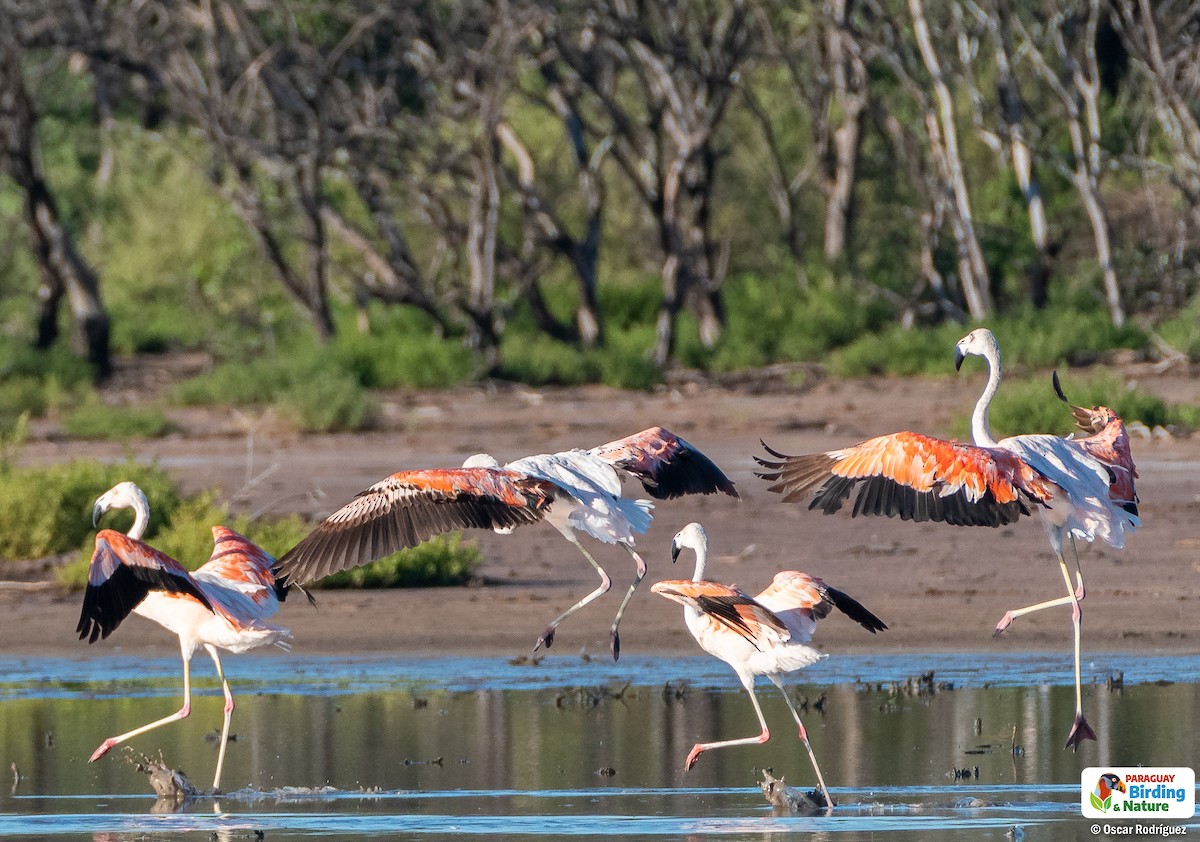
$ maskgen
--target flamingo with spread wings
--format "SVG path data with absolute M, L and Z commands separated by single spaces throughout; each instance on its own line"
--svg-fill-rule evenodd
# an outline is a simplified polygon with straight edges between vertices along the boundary
M 817 622 L 836 608 L 874 634 L 888 627 L 857 601 L 819 579 L 794 570 L 777 573 L 771 585 L 753 598 L 734 586 L 723 585 L 704 579 L 708 555 L 708 536 L 702 525 L 692 522 L 677 533 L 672 542 L 673 561 L 685 547 L 696 553 L 696 567 L 692 580 L 667 580 L 652 585 L 652 592 L 685 605 L 685 620 L 690 632 L 704 650 L 732 666 L 750 697 L 762 730 L 757 736 L 694 745 L 685 761 L 685 771 L 691 769 L 703 752 L 713 748 L 766 743 L 771 735 L 754 690 L 756 676 L 765 676 L 780 690 L 799 729 L 799 734 L 812 763 L 826 807 L 834 806 L 801 719 L 779 676 L 801 669 L 828 656 L 809 645 Z
M 270 644 L 289 649 L 290 630 L 265 622 L 278 611 L 278 593 L 271 569 L 275 559 L 249 540 L 224 526 L 213 526 L 214 549 L 210 560 L 191 574 L 175 560 L 141 541 L 149 520 L 149 507 L 143 492 L 133 482 L 121 482 L 99 497 L 93 508 L 94 524 L 111 508 L 132 508 L 136 517 L 127 535 L 106 528 L 97 533 L 77 633 L 90 643 L 108 637 L 131 612 L 149 618 L 179 636 L 183 666 L 183 705 L 178 712 L 104 741 L 88 759 L 94 763 L 117 744 L 190 715 L 190 661 L 197 648 L 204 647 L 215 664 L 225 698 L 223 725 L 213 788 L 219 789 L 234 701 L 217 649 L 239 653 Z
M 834 514 L 857 489 L 852 515 L 882 515 L 917 521 L 941 521 L 953 525 L 1001 527 L 1037 511 L 1068 586 L 1069 596 L 1008 613 L 996 629 L 1001 633 L 1016 616 L 1069 602 L 1073 607 L 1076 715 L 1065 746 L 1075 748 L 1084 739 L 1096 739 L 1082 712 L 1080 661 L 1082 575 L 1074 588 L 1063 554 L 1064 537 L 1101 541 L 1117 549 L 1124 546 L 1125 532 L 1140 525 L 1132 482 L 1135 475 L 1123 430 L 1108 426 L 1113 418 L 1082 409 L 1090 425 L 1106 420 L 1099 432 L 1089 438 L 1075 440 L 1049 435 L 1024 435 L 994 440 L 988 420 L 989 406 L 999 387 L 1002 372 L 998 344 L 990 330 L 979 328 L 960 340 L 956 347 L 956 369 L 968 355 L 982 356 L 989 362 L 989 380 L 971 415 L 974 444 L 956 443 L 912 432 L 899 432 L 870 439 L 852 447 L 816 454 L 789 456 L 767 448 L 772 459 L 756 459 L 766 470 L 758 475 L 775 483 L 769 489 L 782 495 L 785 502 L 799 501 L 812 492 L 810 507 Z M 1128 459 L 1123 478 L 1113 465 Z
M 558 624 L 611 589 L 611 578 L 576 536 L 579 531 L 603 542 L 623 546 L 635 562 L 635 577 L 618 608 L 610 632 L 610 647 L 615 660 L 620 654 L 619 623 L 647 567 L 635 548 L 635 537 L 649 528 L 653 506 L 649 500 L 627 498 L 622 495 L 622 478 L 633 478 L 655 499 L 670 499 L 689 494 L 723 493 L 738 497 L 733 484 L 705 454 L 663 427 L 654 427 L 596 448 L 530 456 L 502 465 L 490 455 L 478 454 L 467 459 L 462 468 L 401 471 L 368 488 L 330 516 L 281 558 L 275 570 L 282 583 L 304 583 L 348 568 L 373 562 L 395 551 L 414 546 L 436 534 L 464 528 L 490 528 L 503 535 L 524 524 L 546 520 L 582 553 L 601 578 L 599 586 L 558 615 L 536 640 L 535 649 L 552 646 Z

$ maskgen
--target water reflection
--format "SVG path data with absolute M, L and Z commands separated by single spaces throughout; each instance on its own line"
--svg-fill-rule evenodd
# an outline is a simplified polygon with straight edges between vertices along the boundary
M 764 695 L 764 709 L 773 732 L 770 743 L 706 754 L 685 779 L 682 762 L 694 741 L 754 732 L 758 727 L 744 694 L 693 688 L 678 698 L 655 687 L 630 688 L 618 699 L 591 689 L 586 697 L 568 689 L 457 692 L 401 690 L 332 697 L 263 694 L 243 697 L 236 712 L 228 759 L 228 786 L 272 790 L 288 786 L 333 786 L 340 790 L 521 790 L 751 786 L 754 768 L 769 767 L 793 785 L 808 784 L 811 773 L 783 702 Z M 1087 765 L 1191 764 L 1200 753 L 1194 722 L 1200 721 L 1200 685 L 1130 686 L 1119 694 L 1092 687 L 1086 703 L 1101 740 L 1073 754 L 1058 747 L 1073 709 L 1070 687 L 968 688 L 922 697 L 895 695 L 854 685 L 796 687 L 796 697 L 810 702 L 806 718 L 814 748 L 834 787 L 941 785 L 954 780 L 954 770 L 969 770 L 966 784 L 1068 783 Z M 0 756 L 16 765 L 22 777 L 15 794 L 132 794 L 146 791 L 146 782 L 121 751 L 91 766 L 85 760 L 102 734 L 132 726 L 173 706 L 172 698 L 90 699 L 18 699 L 0 703 Z M 216 744 L 205 737 L 220 720 L 220 697 L 197 697 L 191 718 L 134 741 L 137 753 L 162 751 L 168 762 L 203 782 L 216 760 Z M 821 714 L 811 703 L 824 696 Z
M 757 768 L 767 768 L 794 787 L 812 787 L 812 772 L 782 699 L 761 694 L 773 738 L 766 744 L 706 753 L 692 772 L 683 774 L 683 759 L 694 742 L 757 732 L 753 708 L 736 685 L 717 690 L 677 683 L 692 667 L 665 660 L 636 687 L 600 674 L 595 682 L 555 681 L 552 672 L 521 689 L 445 689 L 430 681 L 394 681 L 392 689 L 342 690 L 335 694 L 240 692 L 226 763 L 227 796 L 156 805 L 130 755 L 157 755 L 202 783 L 212 773 L 218 746 L 206 736 L 220 724 L 222 699 L 215 684 L 202 685 L 189 718 L 134 740 L 131 752 L 116 750 L 94 765 L 85 761 L 100 738 L 174 710 L 179 702 L 172 690 L 128 686 L 128 697 L 84 683 L 67 691 L 50 679 L 47 694 L 0 693 L 0 762 L 15 764 L 22 778 L 0 793 L 0 837 L 66 834 L 225 832 L 322 833 L 458 832 L 553 835 L 553 830 L 611 835 L 750 833 L 768 838 L 802 829 L 836 832 L 965 828 L 963 839 L 987 832 L 1000 839 L 1015 821 L 1078 820 L 1078 772 L 1089 765 L 1193 765 L 1200 754 L 1200 684 L 1137 684 L 1112 693 L 1099 684 L 1085 688 L 1085 706 L 1101 740 L 1073 754 L 1059 747 L 1074 710 L 1071 686 L 968 686 L 920 696 L 865 683 L 807 684 L 792 688 L 839 809 L 833 820 L 772 818 L 757 785 Z M 995 806 L 958 806 L 964 796 Z M 133 814 L 160 813 L 149 826 Z

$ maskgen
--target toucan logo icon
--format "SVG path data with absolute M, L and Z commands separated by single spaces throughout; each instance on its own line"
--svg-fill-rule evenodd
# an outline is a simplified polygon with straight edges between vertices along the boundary
M 1109 772 L 1100 776 L 1090 795 L 1090 802 L 1092 807 L 1102 812 L 1108 812 L 1112 806 L 1113 791 L 1127 793 L 1127 787 L 1123 780 L 1116 774 Z

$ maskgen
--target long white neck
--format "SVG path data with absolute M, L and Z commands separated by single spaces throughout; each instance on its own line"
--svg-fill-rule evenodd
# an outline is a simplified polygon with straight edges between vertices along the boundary
M 133 523 L 127 533 L 128 536 L 136 540 L 141 540 L 148 526 L 149 518 L 149 509 L 148 504 L 144 496 L 139 494 L 133 496 L 132 504 L 131 508 L 135 511 L 135 518 Z
M 692 580 L 698 582 L 704 580 L 708 558 L 708 550 L 707 541 L 702 539 L 692 548 L 695 550 L 696 556 L 695 571 Z
M 1001 359 L 998 348 L 986 347 L 982 355 L 988 363 L 989 371 L 989 377 L 984 390 L 975 406 L 972 417 L 972 437 L 975 444 L 982 446 L 995 446 L 996 442 L 991 433 L 989 421 L 989 414 L 990 404 L 997 392 L 1000 384 L 1002 373 Z

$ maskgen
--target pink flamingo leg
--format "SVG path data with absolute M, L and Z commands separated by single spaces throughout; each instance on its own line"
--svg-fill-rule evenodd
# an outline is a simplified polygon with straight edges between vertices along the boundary
M 827 811 L 831 811 L 834 804 L 829 794 L 827 787 L 808 738 L 807 732 L 791 699 L 779 677 L 769 673 L 767 676 L 781 692 L 790 711 L 798 726 L 799 736 L 805 747 L 815 772 L 820 792 L 824 800 Z
M 205 647 L 213 660 L 219 677 L 221 681 L 225 700 L 223 711 L 223 724 L 220 742 L 218 758 L 213 785 L 214 794 L 219 792 L 220 782 L 222 774 L 232 715 L 235 705 L 231 690 L 223 670 L 216 648 L 206 643 Z
M 175 713 L 123 734 L 106 739 L 89 758 L 89 763 L 94 762 L 102 757 L 115 746 L 139 735 L 167 724 L 186 718 L 190 713 L 190 655 L 181 638 L 181 646 L 183 666 L 184 689 L 184 700 L 181 709 Z
M 596 599 L 608 592 L 611 587 L 611 579 L 604 570 L 569 531 L 563 531 L 564 536 L 571 540 L 597 572 L 600 576 L 601 582 L 598 587 L 563 612 L 550 623 L 539 637 L 534 648 L 535 652 L 543 646 L 550 648 L 553 644 L 556 629 L 564 620 Z
M 641 556 L 629 545 L 622 543 L 635 562 L 635 576 L 616 613 L 610 632 L 610 646 L 614 660 L 618 661 L 620 652 L 619 624 L 628 604 L 633 596 L 635 591 L 647 573 L 647 565 Z
M 685 772 L 690 771 L 702 753 L 710 749 L 740 745 L 759 744 L 766 743 L 770 738 L 770 733 L 753 687 L 754 676 L 739 676 L 751 699 L 756 714 L 762 730 L 760 734 L 751 737 L 706 743 L 697 743 L 690 751 L 685 761 Z

